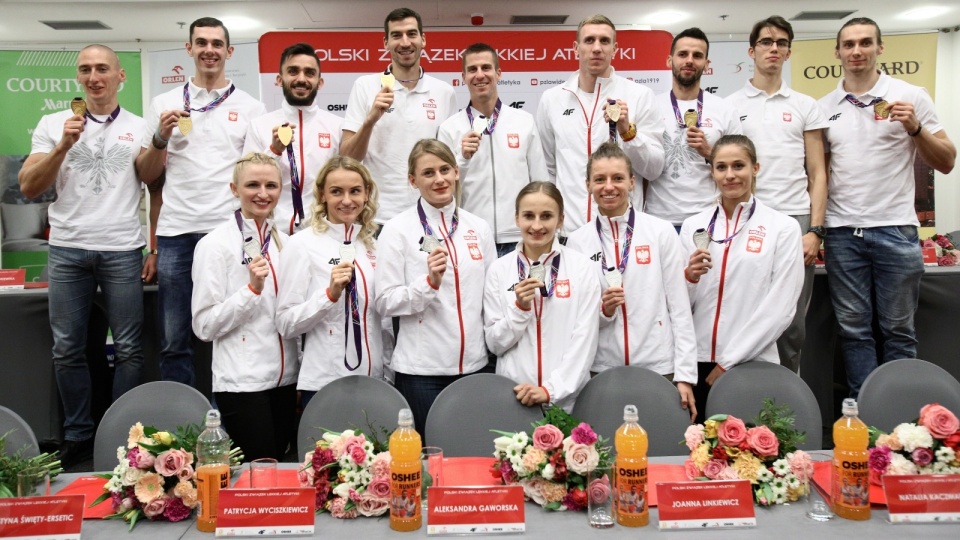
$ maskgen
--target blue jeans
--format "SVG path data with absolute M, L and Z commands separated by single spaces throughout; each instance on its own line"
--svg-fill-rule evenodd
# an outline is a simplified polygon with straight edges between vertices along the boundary
M 65 440 L 82 441 L 93 437 L 95 426 L 91 411 L 92 384 L 86 356 L 88 324 L 98 284 L 106 303 L 108 322 L 113 336 L 115 351 L 115 369 L 113 385 L 113 400 L 140 383 L 143 360 L 142 350 L 143 294 L 141 275 L 143 260 L 141 250 L 110 252 L 49 246 L 49 315 L 54 344 L 52 351 L 55 376 L 64 409 L 64 426 Z
M 192 345 L 193 334 L 192 327 L 191 301 L 193 288 L 192 271 L 195 246 L 204 235 L 196 232 L 170 237 L 157 237 L 158 257 L 157 261 L 159 317 L 161 326 L 161 348 L 159 360 L 161 379 L 179 382 L 195 387 L 194 357 Z
M 446 387 L 463 377 L 470 374 L 443 376 L 414 375 L 395 372 L 394 385 L 406 400 L 414 416 L 415 428 L 422 438 L 426 441 L 425 430 L 426 419 L 429 411 L 437 397 Z
M 859 229 L 848 227 L 828 228 L 825 243 L 825 260 L 832 303 L 839 325 L 839 336 L 847 373 L 851 396 L 856 397 L 864 380 L 879 363 L 872 329 L 874 304 L 884 342 L 881 363 L 897 359 L 916 357 L 917 343 L 914 324 L 914 317 L 918 303 L 920 281 L 924 271 L 917 229 L 913 226 L 890 226 Z

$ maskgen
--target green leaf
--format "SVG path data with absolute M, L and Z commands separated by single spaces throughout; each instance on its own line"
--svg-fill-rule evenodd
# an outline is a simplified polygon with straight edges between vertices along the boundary
M 88 506 L 88 508 L 91 508 L 101 503 L 106 500 L 111 498 L 111 493 L 108 491 L 106 491 L 98 497 L 95 501 Z
M 560 502 L 554 501 L 543 506 L 543 508 L 549 511 L 555 511 L 559 509 L 562 505 L 562 503 Z
M 716 414 L 707 419 L 708 421 L 712 421 L 721 422 L 726 420 L 729 415 L 723 414 Z

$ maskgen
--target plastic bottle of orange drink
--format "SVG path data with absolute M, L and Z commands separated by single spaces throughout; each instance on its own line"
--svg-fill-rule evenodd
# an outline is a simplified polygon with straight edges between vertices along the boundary
M 199 503 L 197 521 L 198 530 L 204 532 L 214 532 L 216 527 L 219 493 L 220 489 L 229 487 L 230 470 L 229 463 L 230 440 L 225 430 L 220 426 L 221 418 L 218 410 L 212 409 L 206 414 L 205 424 L 207 428 L 198 436 L 196 452 L 198 466 L 196 470 L 197 496 Z
M 616 458 L 615 463 L 615 505 L 618 525 L 632 527 L 642 527 L 649 523 L 647 500 L 647 461 L 648 440 L 647 433 L 638 423 L 638 411 L 635 405 L 625 405 L 624 410 L 624 423 L 615 433 Z
M 868 445 L 869 441 L 868 427 L 858 418 L 858 405 L 855 399 L 844 399 L 842 407 L 843 416 L 833 426 L 834 450 L 831 489 L 833 511 L 840 517 L 853 520 L 866 520 L 870 518 Z
M 413 416 L 410 409 L 403 409 L 399 411 L 398 428 L 392 433 L 389 443 L 391 458 L 390 470 L 391 478 L 390 525 L 393 530 L 404 532 L 417 530 L 422 526 L 421 503 L 421 465 L 420 456 L 422 449 L 421 437 L 413 427 Z

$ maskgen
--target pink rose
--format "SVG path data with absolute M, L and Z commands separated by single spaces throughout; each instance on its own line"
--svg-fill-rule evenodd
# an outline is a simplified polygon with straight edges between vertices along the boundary
M 695 450 L 704 440 L 704 426 L 701 424 L 695 424 L 689 426 L 686 430 L 684 436 L 685 441 L 688 448 L 691 451 Z
M 193 467 L 189 464 L 187 464 L 177 473 L 178 479 L 184 481 L 191 480 L 194 476 L 194 471 Z
M 586 445 L 592 445 L 599 439 L 589 424 L 581 422 L 578 426 L 573 429 L 571 433 L 571 437 L 574 443 Z
M 711 459 L 705 464 L 703 471 L 703 475 L 712 480 L 717 480 L 722 472 L 727 466 L 726 462 L 721 460 Z
M 554 425 L 547 424 L 536 428 L 533 432 L 533 444 L 535 448 L 547 452 L 559 448 L 563 441 L 564 437 L 562 431 Z
M 374 477 L 369 483 L 365 493 L 369 493 L 376 497 L 384 500 L 388 500 L 391 492 L 391 488 L 389 476 L 382 476 L 380 477 Z
M 728 416 L 727 419 L 720 423 L 717 430 L 717 436 L 721 444 L 725 446 L 735 447 L 745 440 L 747 431 L 744 422 L 740 419 L 733 416 Z
M 184 467 L 192 462 L 192 455 L 179 449 L 172 449 L 161 453 L 156 458 L 154 465 L 156 472 L 166 477 L 177 475 Z
M 366 452 L 362 445 L 355 445 L 350 448 L 350 457 L 355 463 L 359 464 L 363 464 L 366 459 Z
M 914 450 L 911 455 L 912 461 L 921 467 L 929 465 L 933 460 L 933 453 L 931 449 L 921 447 Z
M 934 248 L 938 247 L 938 245 L 934 240 L 930 239 L 926 239 L 921 242 L 921 247 L 924 248 Z
M 891 450 L 889 447 L 879 445 L 869 450 L 869 454 L 868 461 L 871 472 L 875 472 L 881 475 L 885 473 L 891 461 Z
M 314 468 L 311 466 L 306 466 L 305 468 L 301 468 L 298 472 L 298 478 L 300 487 L 312 487 L 314 482 L 315 475 L 314 472 Z
M 957 261 L 951 254 L 946 254 L 938 259 L 938 266 L 957 266 Z
M 589 500 L 594 504 L 601 504 L 605 503 L 610 495 L 611 490 L 609 477 L 604 474 L 601 478 L 595 479 L 589 483 L 588 492 Z
M 370 517 L 383 515 L 388 510 L 389 504 L 389 499 L 380 499 L 368 491 L 362 494 L 356 504 L 356 509 L 359 514 L 363 516 Z
M 933 437 L 940 440 L 945 439 L 960 429 L 960 422 L 956 416 L 950 411 L 937 403 L 933 403 L 923 407 L 920 412 L 919 424 L 925 426 Z
M 947 237 L 942 235 L 938 235 L 935 241 L 938 246 L 945 248 L 950 248 L 952 245 Z
M 163 515 L 169 497 L 165 495 L 155 499 L 143 506 L 142 510 L 147 517 L 153 520 Z
M 731 480 L 738 480 L 740 479 L 738 474 L 734 468 L 730 466 L 726 466 L 717 476 L 716 480 L 722 480 L 726 481 Z
M 567 452 L 565 458 L 567 468 L 578 474 L 585 475 L 594 469 L 597 465 L 599 461 L 599 455 L 596 449 L 593 445 L 581 444 L 573 443 Z
M 760 426 L 747 430 L 747 442 L 751 448 L 758 456 L 767 457 L 777 456 L 779 449 L 779 442 L 773 432 L 767 426 Z
M 801 480 L 812 477 L 813 471 L 813 465 L 809 454 L 801 450 L 796 450 L 786 456 L 791 469 L 791 472 Z
M 693 480 L 702 477 L 703 475 L 702 471 L 698 468 L 694 461 L 690 459 L 686 459 L 684 463 L 684 471 L 688 480 Z
M 155 460 L 154 456 L 149 452 L 138 447 L 135 449 L 131 450 L 131 454 L 127 454 L 131 457 L 131 465 L 140 469 L 147 470 L 153 467 Z M 134 453 L 134 450 L 140 450 L 138 451 Z

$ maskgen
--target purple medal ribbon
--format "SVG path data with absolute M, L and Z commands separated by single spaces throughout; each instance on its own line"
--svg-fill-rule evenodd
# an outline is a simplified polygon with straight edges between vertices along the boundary
M 491 134 L 494 130 L 501 110 L 502 104 L 501 100 L 498 98 L 496 102 L 494 110 L 489 120 L 487 127 L 482 133 Z M 473 128 L 474 119 L 471 110 L 474 108 L 471 101 L 466 108 L 466 113 L 471 130 Z M 479 116 L 483 119 L 483 114 Z
M 873 107 L 873 106 L 881 101 L 883 101 L 883 97 L 875 97 L 870 103 L 866 104 L 860 101 L 855 97 L 851 94 L 847 94 L 845 97 L 846 100 L 855 106 L 862 109 L 863 108 Z
M 191 108 L 191 101 L 189 91 L 189 82 L 183 86 L 183 93 L 184 111 L 202 112 L 206 112 L 214 109 L 227 99 L 235 90 L 235 85 L 232 83 L 228 90 L 206 105 L 200 108 Z
M 423 229 L 425 236 L 434 236 L 432 229 L 428 222 L 422 206 L 422 198 L 417 201 L 417 208 L 419 219 Z M 451 238 L 457 229 L 458 225 L 458 212 L 456 208 L 451 219 L 451 227 L 447 236 L 440 238 L 441 242 Z
M 543 297 L 552 297 L 558 276 L 560 261 L 560 253 L 556 253 L 551 263 L 550 277 L 544 287 L 540 288 L 542 298 Z M 528 278 L 528 273 L 524 268 L 523 260 L 525 257 L 520 251 L 517 258 L 519 279 L 518 283 Z
M 96 123 L 101 124 L 108 124 L 115 120 L 118 116 L 122 108 L 118 105 L 114 111 L 110 114 L 106 120 L 101 121 L 94 117 L 89 110 L 89 109 L 85 111 L 84 117 L 91 120 Z
M 235 210 L 235 218 L 242 237 L 241 254 L 242 254 L 241 263 L 245 265 L 253 259 L 247 255 L 243 248 L 243 243 L 245 243 L 247 238 L 245 236 L 241 210 Z M 268 252 L 272 236 L 272 231 L 268 230 L 264 241 L 260 250 L 260 253 L 262 257 L 269 260 Z
M 722 245 L 730 242 L 744 229 L 751 218 L 756 208 L 756 199 L 755 197 L 750 208 L 748 216 L 739 229 L 738 229 L 731 235 L 721 240 L 713 240 L 713 233 L 720 208 L 715 209 L 715 211 L 709 223 L 707 230 L 711 241 Z
M 355 371 L 362 365 L 362 354 L 361 333 L 359 309 L 358 289 L 356 279 L 356 269 L 352 273 L 350 281 L 347 285 L 348 300 L 344 303 L 345 323 L 344 333 L 345 339 L 349 332 L 349 327 L 352 322 L 353 330 L 353 336 L 357 357 L 357 364 L 351 367 L 345 349 L 344 362 L 345 368 L 349 371 Z M 345 231 L 346 238 L 344 242 L 345 246 L 351 244 L 350 238 L 353 230 L 351 225 L 350 231 Z
M 683 114 L 679 109 L 678 102 L 672 89 L 670 92 L 670 99 L 678 124 L 681 129 L 688 129 L 684 121 Z M 697 102 L 697 120 L 696 127 L 701 127 L 701 122 L 703 103 L 704 94 L 701 88 L 698 93 Z
M 632 240 L 633 231 L 635 220 L 635 211 L 631 205 L 628 217 L 627 227 L 624 236 L 623 247 L 621 251 L 621 256 L 617 268 L 609 267 L 609 271 L 618 270 L 622 275 L 625 271 L 629 255 L 629 251 Z M 608 272 L 608 267 L 606 263 L 604 244 L 604 239 L 601 226 L 600 216 L 598 215 L 595 219 L 596 228 L 601 246 L 601 264 L 604 272 Z
M 302 197 L 302 190 L 298 167 L 296 161 L 293 149 L 293 141 L 286 148 L 286 154 L 290 166 L 291 176 L 291 194 L 295 219 L 294 228 L 299 226 L 304 217 L 304 211 Z

